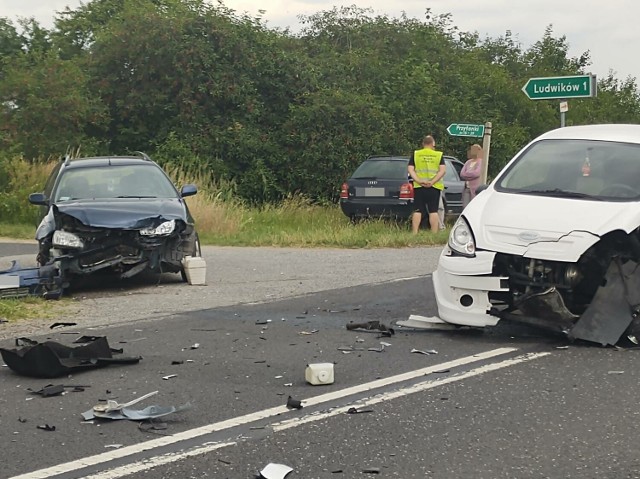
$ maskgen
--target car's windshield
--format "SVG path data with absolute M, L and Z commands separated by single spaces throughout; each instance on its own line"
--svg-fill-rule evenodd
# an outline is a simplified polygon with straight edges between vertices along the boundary
M 378 179 L 382 178 L 387 179 L 402 180 L 406 180 L 408 176 L 408 169 L 407 171 L 408 160 L 390 159 L 371 159 L 362 163 L 353 174 L 351 178 L 354 179 Z
M 543 140 L 532 145 L 499 177 L 496 183 L 496 190 L 527 194 L 601 200 L 627 201 L 640 199 L 640 145 L 604 141 L 582 140 Z
M 101 167 L 86 167 L 70 169 L 63 171 L 54 195 L 54 202 L 81 199 L 128 198 L 177 198 L 178 194 L 172 184 L 160 169 L 152 164 L 147 165 L 113 165 Z

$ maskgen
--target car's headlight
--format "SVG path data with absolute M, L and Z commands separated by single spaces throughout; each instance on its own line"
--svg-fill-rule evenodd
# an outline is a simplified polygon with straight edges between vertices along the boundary
M 455 252 L 464 256 L 473 257 L 475 256 L 475 241 L 470 227 L 464 217 L 460 216 L 454 225 L 450 233 L 448 243 L 450 248 Z
M 54 247 L 65 248 L 74 248 L 79 249 L 84 247 L 84 244 L 81 238 L 76 235 L 72 233 L 61 230 L 56 230 L 53 235 L 53 239 L 52 242 Z
M 140 230 L 140 235 L 150 236 L 154 236 L 169 235 L 174 231 L 175 227 L 175 220 L 171 220 L 165 222 L 154 228 L 145 228 Z

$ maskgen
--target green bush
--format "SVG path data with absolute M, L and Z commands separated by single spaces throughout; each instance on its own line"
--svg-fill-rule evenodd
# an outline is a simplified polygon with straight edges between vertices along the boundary
M 0 157 L 0 222 L 6 222 L 28 224 L 33 224 L 37 223 L 38 209 L 29 203 L 28 198 L 30 193 L 41 191 L 54 164 L 53 162 L 29 162 L 19 157 Z

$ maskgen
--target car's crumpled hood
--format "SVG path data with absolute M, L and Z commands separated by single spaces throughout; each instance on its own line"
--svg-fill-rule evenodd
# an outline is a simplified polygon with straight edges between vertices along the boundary
M 74 217 L 86 226 L 101 228 L 139 229 L 147 227 L 154 227 L 165 221 L 176 219 L 187 221 L 185 205 L 181 199 L 140 199 L 119 199 L 106 201 L 94 200 L 83 200 L 61 203 L 54 205 L 58 212 Z
M 638 225 L 639 203 L 598 201 L 503 193 L 490 189 L 481 193 L 468 205 L 463 214 L 471 226 L 478 249 L 521 255 L 527 257 L 563 261 L 576 261 L 585 250 L 598 241 L 599 237 L 611 231 L 618 229 L 629 232 Z

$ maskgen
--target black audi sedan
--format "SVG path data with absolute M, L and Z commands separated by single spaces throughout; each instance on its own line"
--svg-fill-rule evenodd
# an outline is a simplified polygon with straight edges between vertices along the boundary
M 186 256 L 200 256 L 200 247 L 195 225 L 184 198 L 198 193 L 195 185 L 185 185 L 179 192 L 160 166 L 144 154 L 137 156 L 94 157 L 63 160 L 55 167 L 46 183 L 44 192 L 31 194 L 28 201 L 41 207 L 41 221 L 35 234 L 39 244 L 38 264 L 42 265 L 55 263 L 66 283 L 74 277 L 109 269 L 124 278 L 131 277 L 143 271 L 181 273 L 186 280 L 182 259 Z
M 341 187 L 340 200 L 340 205 L 344 214 L 353 220 L 361 218 L 371 217 L 405 219 L 410 217 L 413 211 L 413 187 L 408 175 L 408 168 L 409 156 L 374 156 L 366 159 L 347 180 Z M 453 216 L 459 215 L 462 210 L 462 193 L 464 186 L 464 181 L 460 179 L 460 172 L 464 164 L 455 157 L 445 156 L 446 172 L 443 181 L 445 185 L 444 198 L 445 214 Z

